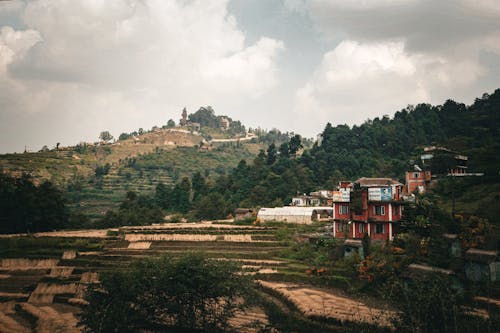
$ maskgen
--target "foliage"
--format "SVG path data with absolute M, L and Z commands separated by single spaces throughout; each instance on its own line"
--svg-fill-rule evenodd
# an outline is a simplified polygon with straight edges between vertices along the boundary
M 33 179 L 28 175 L 24 174 L 21 178 L 13 178 L 6 174 L 0 173 L 0 233 L 26 233 L 53 230 L 67 227 L 68 223 L 68 213 L 63 196 L 63 193 L 47 180 L 38 186 L 33 183 Z
M 104 164 L 106 165 L 101 166 L 97 166 L 95 170 L 95 176 L 97 177 L 101 177 L 108 174 L 111 167 L 112 166 L 108 163 Z
M 128 139 L 133 135 L 131 135 L 127 133 L 122 133 L 120 134 L 118 139 L 120 140 L 124 140 Z
M 395 318 L 393 323 L 397 331 L 420 333 L 449 332 L 486 332 L 486 326 L 474 327 L 478 320 L 467 315 L 464 307 L 466 299 L 462 291 L 456 287 L 449 276 L 435 273 L 430 273 L 421 277 L 415 278 L 410 281 L 406 282 L 399 280 L 391 281 L 386 287 L 386 297 L 399 311 L 399 316 Z
M 164 215 L 159 207 L 155 203 L 153 199 L 144 195 L 137 195 L 135 192 L 131 191 L 127 193 L 126 200 L 121 203 L 118 211 L 109 210 L 101 220 L 97 222 L 97 226 L 105 228 L 122 226 L 139 225 L 149 225 L 153 223 L 158 223 L 162 221 Z
M 100 139 L 103 141 L 108 142 L 106 141 L 110 141 L 114 138 L 113 137 L 110 133 L 109 131 L 102 131 L 99 136 L 99 140 Z
M 202 197 L 194 203 L 193 212 L 195 217 L 199 219 L 224 219 L 231 211 L 230 207 L 229 207 L 221 194 L 214 192 Z
M 210 260 L 200 254 L 188 254 L 178 259 L 167 256 L 163 256 L 158 259 L 148 259 L 136 263 L 128 270 L 110 272 L 102 275 L 100 284 L 90 289 L 85 298 L 90 302 L 81 315 L 81 323 L 85 325 L 84 332 L 107 332 L 168 331 L 172 329 L 190 331 L 207 331 L 212 332 L 223 331 L 228 328 L 228 319 L 239 309 L 245 306 L 244 298 L 250 293 L 250 279 L 238 273 L 239 267 L 231 262 Z

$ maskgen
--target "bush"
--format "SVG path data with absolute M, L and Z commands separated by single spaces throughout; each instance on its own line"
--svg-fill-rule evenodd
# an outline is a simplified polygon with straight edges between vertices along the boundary
M 84 332 L 115 332 L 162 331 L 205 331 L 212 332 L 223 331 L 228 328 L 228 319 L 234 315 L 235 311 L 244 307 L 250 291 L 250 280 L 245 276 L 238 274 L 240 267 L 231 262 L 210 260 L 200 254 L 191 253 L 177 259 L 168 256 L 137 262 L 128 270 L 110 272 L 102 275 L 101 283 L 91 288 L 85 297 L 90 304 L 82 311 L 80 323 L 84 325 Z

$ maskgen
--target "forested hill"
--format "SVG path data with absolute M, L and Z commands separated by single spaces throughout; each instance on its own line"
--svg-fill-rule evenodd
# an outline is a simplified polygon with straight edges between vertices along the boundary
M 318 189 L 333 189 L 339 180 L 353 180 L 359 177 L 390 177 L 404 179 L 404 172 L 419 162 L 423 147 L 430 145 L 443 146 L 469 156 L 469 171 L 474 172 L 484 172 L 485 176 L 455 181 L 453 187 L 442 187 L 435 190 L 441 193 L 443 207 L 451 205 L 449 191 L 453 191 L 453 195 L 456 199 L 458 212 L 478 214 L 490 218 L 497 216 L 495 201 L 500 193 L 498 172 L 500 164 L 499 156 L 500 148 L 499 132 L 500 88 L 490 95 L 484 95 L 469 106 L 448 100 L 441 106 L 422 104 L 399 111 L 391 118 L 386 116 L 367 121 L 359 126 L 339 125 L 333 128 L 329 123 L 322 133 L 322 139 L 309 150 L 305 150 L 300 157 L 294 152 L 299 145 L 296 137 L 278 147 L 271 143 L 266 152 L 262 151 L 251 164 L 241 163 L 229 174 L 221 176 L 207 192 L 222 194 L 227 204 L 226 214 L 233 208 L 239 206 L 250 207 L 289 204 L 292 196 Z M 463 183 L 459 192 L 457 182 Z M 445 180 L 439 184 L 447 184 Z
M 359 126 L 339 125 L 333 128 L 329 123 L 322 134 L 323 138 L 320 145 L 315 145 L 309 153 L 305 153 L 302 158 L 303 163 L 313 171 L 316 183 L 320 184 L 326 182 L 331 178 L 354 178 L 360 176 L 381 176 L 402 177 L 411 160 L 418 161 L 423 147 L 430 145 L 440 145 L 469 156 L 469 169 L 476 172 L 483 172 L 488 176 L 498 176 L 500 144 L 499 136 L 500 124 L 500 89 L 497 89 L 492 95 L 485 94 L 469 106 L 449 100 L 439 106 L 432 106 L 428 104 L 420 104 L 414 107 L 410 106 L 396 113 L 392 119 L 386 116 L 367 121 Z

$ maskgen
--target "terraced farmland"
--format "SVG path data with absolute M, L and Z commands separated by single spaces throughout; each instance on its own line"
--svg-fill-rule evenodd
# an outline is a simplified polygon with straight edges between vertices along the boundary
M 99 281 L 99 275 L 106 271 L 128 266 L 132 261 L 168 253 L 174 257 L 190 251 L 201 251 L 214 260 L 226 260 L 237 261 L 242 265 L 241 273 L 253 276 L 262 286 L 260 293 L 271 304 L 283 305 L 275 291 L 290 299 L 295 306 L 286 310 L 313 322 L 318 315 L 318 306 L 326 302 L 330 306 L 323 308 L 322 316 L 343 321 L 366 322 L 366 317 L 348 318 L 334 305 L 340 298 L 346 304 L 363 308 L 367 313 L 371 313 L 369 307 L 327 292 L 321 293 L 310 286 L 275 282 L 289 275 L 306 277 L 304 264 L 281 258 L 281 253 L 288 245 L 276 239 L 276 226 L 240 226 L 227 223 L 206 222 L 202 223 L 176 223 L 145 227 L 125 227 L 118 230 L 117 236 L 108 236 L 106 230 L 48 233 L 39 234 L 33 241 L 54 247 L 49 251 L 37 251 L 3 252 L 4 259 L 0 260 L 0 332 L 79 332 L 76 316 L 85 302 L 83 295 L 86 286 Z M 254 306 L 238 314 L 230 321 L 238 332 L 256 332 L 272 325 L 265 306 Z M 321 324 L 326 331 L 335 331 L 335 325 Z M 313 313 L 307 310 L 308 303 L 315 306 Z M 67 247 L 56 246 L 65 242 Z M 0 241 L 10 240 L 6 237 Z

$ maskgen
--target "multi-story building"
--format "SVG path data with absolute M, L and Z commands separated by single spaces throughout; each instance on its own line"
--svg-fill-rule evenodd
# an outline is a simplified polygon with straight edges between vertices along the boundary
M 407 171 L 405 176 L 406 180 L 406 190 L 407 194 L 411 194 L 416 192 L 420 193 L 424 193 L 429 187 L 432 181 L 431 171 L 429 170 L 424 171 L 415 165 L 415 171 Z
M 444 147 L 436 146 L 424 147 L 424 152 L 421 156 L 422 163 L 425 170 L 430 170 L 433 175 L 461 175 L 467 173 L 467 167 L 468 157 L 460 154 Z
M 339 190 L 334 192 L 333 197 L 333 236 L 337 238 L 362 238 L 366 233 L 371 239 L 378 240 L 392 240 L 397 230 L 397 226 L 402 216 L 403 208 L 402 192 L 403 188 L 403 184 L 389 178 L 361 178 L 353 183 L 345 182 L 341 182 L 339 186 Z

